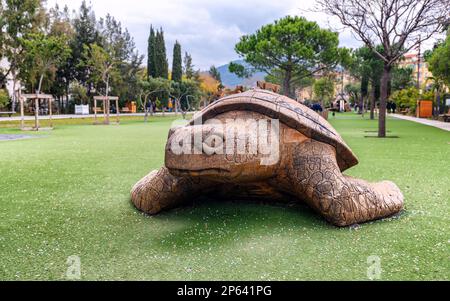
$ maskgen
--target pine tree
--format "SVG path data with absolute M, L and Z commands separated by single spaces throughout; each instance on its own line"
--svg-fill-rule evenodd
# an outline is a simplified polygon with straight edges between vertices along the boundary
M 194 77 L 195 73 L 194 69 L 194 65 L 192 63 L 192 59 L 191 55 L 187 52 L 185 52 L 184 63 L 184 72 L 187 78 L 190 79 Z
M 148 76 L 151 77 L 155 78 L 157 77 L 156 72 L 156 63 L 155 59 L 156 49 L 156 39 L 155 32 L 152 25 L 150 28 L 150 33 L 148 41 L 148 57 L 147 68 Z
M 218 90 L 219 88 L 219 90 L 224 88 L 221 77 L 221 75 L 218 69 L 213 65 L 212 67 L 211 65 L 209 72 L 212 77 L 217 81 L 219 82 Z
M 182 73 L 183 75 L 182 64 L 181 45 L 176 41 L 174 46 L 173 53 L 172 72 L 172 80 L 176 82 L 181 82 L 182 80 Z
M 100 34 L 97 29 L 97 22 L 92 7 L 88 6 L 85 1 L 83 1 L 79 10 L 78 16 L 73 20 L 73 24 L 75 32 L 74 38 L 71 45 L 72 53 L 71 58 L 69 58 L 69 64 L 75 66 L 73 77 L 85 86 L 87 87 L 89 80 L 89 73 L 88 68 L 81 66 L 83 65 L 78 63 L 83 60 L 83 50 L 85 45 L 90 45 L 96 43 L 101 45 L 101 39 Z

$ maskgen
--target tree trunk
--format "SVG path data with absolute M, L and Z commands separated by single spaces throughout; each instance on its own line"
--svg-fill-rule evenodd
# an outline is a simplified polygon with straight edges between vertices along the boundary
M 110 108 L 110 104 L 108 96 L 109 92 L 109 74 L 108 74 L 106 82 L 106 91 L 105 95 L 106 97 L 104 101 L 105 105 L 105 124 L 110 124 L 109 116 Z
M 41 94 L 41 91 L 43 79 L 44 75 L 42 74 L 40 77 L 39 83 L 38 87 L 37 94 Z
M 290 69 L 286 70 L 286 71 L 283 83 L 283 92 L 285 96 L 290 97 L 290 86 L 292 75 L 292 71 Z
M 358 110 L 359 110 L 358 114 L 364 115 L 364 96 L 362 92 L 359 98 L 359 106 Z
M 374 113 L 375 108 L 376 90 L 376 85 L 374 84 L 372 84 L 370 99 L 370 119 L 373 120 L 375 119 Z
M 16 78 L 14 74 L 13 77 L 13 87 L 12 100 L 11 111 L 15 112 L 17 98 L 16 95 Z
M 379 122 L 378 137 L 382 138 L 386 137 L 386 106 L 388 98 L 388 92 L 391 73 L 391 66 L 386 64 L 385 64 L 381 81 L 381 95 L 379 113 Z

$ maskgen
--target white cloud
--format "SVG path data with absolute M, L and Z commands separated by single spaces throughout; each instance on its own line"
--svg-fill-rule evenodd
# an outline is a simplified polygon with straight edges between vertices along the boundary
M 171 62 L 172 48 L 176 39 L 182 44 L 182 51 L 187 51 L 192 54 L 194 63 L 198 68 L 207 69 L 213 64 L 217 66 L 230 62 L 238 57 L 234 50 L 234 46 L 242 35 L 254 32 L 258 28 L 288 14 L 295 15 L 302 15 L 311 20 L 317 21 L 322 27 L 330 27 L 340 32 L 341 45 L 349 47 L 357 47 L 362 44 L 356 40 L 348 29 L 343 31 L 338 21 L 333 19 L 322 13 L 308 11 L 314 6 L 314 0 L 210 0 L 91 0 L 90 2 L 96 14 L 97 18 L 102 17 L 109 13 L 127 27 L 134 38 L 140 53 L 146 54 L 148 34 L 150 24 L 164 28 L 168 58 Z M 81 4 L 82 0 L 47 0 L 48 6 L 54 6 L 56 2 L 62 8 L 65 4 L 71 9 L 78 9 Z
M 213 64 L 218 66 L 237 58 L 234 47 L 242 35 L 253 32 L 261 26 L 286 15 L 294 8 L 299 1 L 291 0 L 274 1 L 270 0 L 229 0 L 223 1 L 201 0 L 168 0 L 164 1 L 156 0 L 91 0 L 90 2 L 96 14 L 97 18 L 102 17 L 109 13 L 127 27 L 134 38 L 137 46 L 141 53 L 146 54 L 148 34 L 150 24 L 164 29 L 169 61 L 171 61 L 172 48 L 176 39 L 181 43 L 183 50 L 192 54 L 195 65 L 199 68 L 206 69 Z M 48 0 L 47 5 L 52 8 L 56 3 L 61 7 L 66 5 L 71 9 L 78 9 L 81 4 L 82 0 Z

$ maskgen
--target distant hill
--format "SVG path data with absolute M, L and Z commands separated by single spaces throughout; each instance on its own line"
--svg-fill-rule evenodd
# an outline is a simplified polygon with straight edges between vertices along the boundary
M 223 85 L 229 88 L 233 88 L 240 85 L 251 87 L 256 87 L 256 82 L 264 79 L 267 73 L 261 72 L 255 73 L 252 77 L 248 78 L 239 78 L 236 74 L 229 72 L 228 68 L 229 64 L 217 67 L 217 68 L 220 73 Z M 247 66 L 249 65 L 242 60 L 237 60 L 232 62 Z

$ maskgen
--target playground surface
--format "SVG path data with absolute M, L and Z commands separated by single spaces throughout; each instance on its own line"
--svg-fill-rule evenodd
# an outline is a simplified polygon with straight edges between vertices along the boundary
M 396 182 L 405 195 L 405 211 L 396 217 L 347 228 L 335 228 L 305 206 L 193 200 L 192 205 L 151 217 L 138 212 L 131 204 L 129 193 L 132 186 L 147 173 L 162 166 L 164 161 L 164 149 L 168 131 L 175 117 L 152 117 L 145 124 L 142 117 L 124 118 L 120 126 L 94 126 L 86 120 L 58 120 L 53 131 L 45 133 L 45 139 L 31 139 L 0 142 L 0 280 L 66 280 L 69 256 L 78 256 L 81 264 L 81 280 L 368 280 L 369 258 L 380 258 L 382 280 L 449 280 L 450 216 L 450 175 L 448 171 L 448 159 L 450 155 L 450 132 L 401 119 L 388 118 L 387 126 L 390 134 L 398 139 L 367 139 L 368 132 L 376 136 L 377 121 L 366 120 L 354 114 L 337 115 L 329 120 L 359 158 L 360 163 L 345 174 L 373 181 L 388 179 Z M 15 122 L 0 123 L 0 135 L 21 134 Z M 32 137 L 43 133 L 26 133 Z

